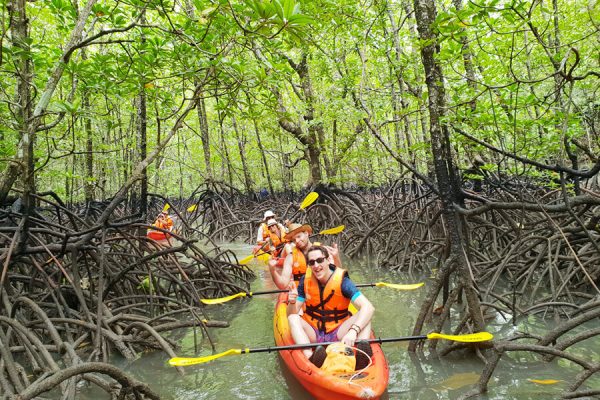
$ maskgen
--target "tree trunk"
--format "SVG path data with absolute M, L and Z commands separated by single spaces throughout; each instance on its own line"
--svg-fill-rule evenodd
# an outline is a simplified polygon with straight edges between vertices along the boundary
M 30 44 L 28 34 L 28 19 L 26 13 L 26 0 L 16 0 L 11 4 L 12 12 L 12 17 L 10 21 L 11 36 L 13 47 L 20 50 L 18 56 L 15 57 L 16 77 L 17 84 L 16 99 L 17 108 L 15 113 L 20 140 L 17 151 L 17 157 L 20 161 L 22 196 L 24 223 L 19 240 L 19 247 L 24 246 L 28 237 L 29 217 L 33 210 L 34 205 L 32 196 L 35 191 L 34 168 L 35 163 L 33 154 L 35 131 L 30 129 L 30 122 L 32 113 L 31 106 L 31 95 L 30 88 L 32 81 L 32 65 Z M 17 175 L 9 174 L 10 170 L 5 172 L 4 181 L 9 191 L 14 181 L 9 183 L 10 176 L 16 179 Z
M 239 131 L 236 119 L 232 115 L 232 122 L 234 130 L 236 134 L 238 146 L 239 151 L 242 164 L 244 180 L 245 187 L 248 194 L 252 194 L 253 192 L 252 181 L 250 176 L 250 172 L 248 168 L 245 149 L 246 143 L 246 139 L 244 133 Z
M 461 50 L 467 83 L 472 89 L 475 92 L 477 89 L 477 83 L 475 80 L 475 71 L 473 66 L 472 55 L 469 44 L 469 39 L 466 33 L 463 33 L 460 37 L 462 48 Z M 453 0 L 453 3 L 457 11 L 462 10 L 462 0 Z M 474 99 L 470 104 L 472 110 L 474 110 L 476 106 L 476 102 Z
M 137 136 L 139 140 L 139 160 L 141 161 L 145 159 L 147 155 L 147 113 L 146 94 L 142 84 L 141 90 L 138 96 L 137 123 Z M 147 170 L 146 168 L 141 172 L 140 183 L 139 212 L 146 216 L 147 210 L 147 201 L 148 183 Z
M 154 103 L 155 114 L 156 128 L 156 142 L 158 145 L 161 141 L 161 132 L 162 128 L 160 114 L 158 105 L 156 101 Z M 159 181 L 159 175 L 158 170 L 159 171 L 164 158 L 161 153 L 157 158 L 155 162 L 155 168 L 157 172 L 155 174 L 154 187 L 159 187 L 160 182 Z M 180 171 L 179 178 L 180 183 L 182 181 L 183 177 L 181 170 L 182 166 L 179 162 Z M 180 191 L 180 197 L 184 197 L 183 196 Z M 179 150 L 179 144 L 177 148 Z
M 221 149 L 225 157 L 221 157 L 221 176 L 225 177 L 225 172 L 227 171 L 228 182 L 230 187 L 233 187 L 233 176 L 232 165 L 225 136 L 225 131 L 223 125 L 225 114 L 220 111 L 218 105 L 219 101 L 219 97 L 215 93 L 215 97 L 217 105 L 220 132 L 221 144 Z
M 31 54 L 28 42 L 28 21 L 26 15 L 26 2 L 22 0 L 15 0 L 11 3 L 12 13 L 10 27 L 13 46 L 21 50 L 20 54 L 15 60 L 17 72 L 17 119 L 20 141 L 19 141 L 17 157 L 21 161 L 23 189 L 24 206 L 26 211 L 31 205 L 28 197 L 34 186 L 34 170 L 33 147 L 35 140 L 35 135 L 41 123 L 41 118 L 47 108 L 71 56 L 82 36 L 85 24 L 93 6 L 97 0 L 90 0 L 79 14 L 76 24 L 72 32 L 67 45 L 60 58 L 55 64 L 54 68 L 48 80 L 34 109 L 31 109 L 30 87 L 32 73 Z M 3 185 L 2 190 L 12 187 L 16 178 L 9 163 L 2 179 Z M 0 191 L 0 198 L 5 197 L 6 193 Z
M 274 194 L 274 189 L 272 183 L 269 167 L 266 157 L 266 153 L 262 143 L 257 121 L 255 117 L 252 117 L 253 125 L 254 125 L 255 133 L 261 157 L 265 171 L 266 178 L 268 183 L 269 190 L 271 194 Z M 247 95 L 248 102 L 250 108 L 250 99 Z
M 204 97 L 204 93 L 200 91 L 200 95 L 197 101 L 197 110 L 199 122 L 199 126 L 201 135 L 201 140 L 203 149 L 204 161 L 206 172 L 206 176 L 211 179 L 213 175 L 212 171 L 211 158 L 210 144 L 209 137 L 209 130 Z
M 84 186 L 85 203 L 88 203 L 94 200 L 95 196 L 94 191 L 94 185 L 95 179 L 93 171 L 93 136 L 91 122 L 91 114 L 89 94 L 88 90 L 85 88 L 83 95 L 82 105 L 85 112 L 84 119 L 84 129 L 86 136 L 86 149 L 85 160 L 86 172 Z M 86 59 L 83 52 L 82 59 Z
M 431 146 L 433 155 L 433 164 L 442 206 L 442 210 L 450 241 L 450 259 L 455 260 L 460 282 L 466 294 L 469 314 L 476 330 L 484 330 L 484 323 L 479 300 L 469 273 L 458 216 L 454 211 L 453 204 L 463 203 L 459 195 L 460 185 L 452 158 L 448 129 L 443 120 L 446 110 L 444 80 L 442 70 L 436 59 L 436 53 L 440 50 L 437 41 L 437 36 L 432 27 L 436 19 L 436 10 L 434 0 L 414 0 L 415 16 L 421 41 L 426 44 L 421 47 L 421 56 L 426 78 L 426 82 L 429 94 L 428 101 Z M 427 310 L 422 309 L 413 331 L 420 332 Z M 409 349 L 415 351 L 416 345 L 411 343 Z M 452 268 L 452 264 L 448 263 L 443 268 Z
M 15 181 L 18 177 L 21 170 L 19 163 L 11 161 L 8 164 L 7 168 L 0 178 L 0 204 L 4 204 L 7 198 L 8 194 L 12 187 Z
M 138 97 L 137 124 L 137 132 L 139 140 L 139 160 L 142 161 L 146 159 L 147 155 L 147 98 L 145 88 L 146 81 L 142 76 L 140 91 Z M 145 217 L 147 213 L 147 203 L 148 185 L 147 168 L 145 168 L 141 171 L 140 184 L 140 195 L 139 212 Z M 141 24 L 145 24 L 146 20 L 145 16 L 146 10 L 142 10 L 140 20 Z M 141 39 L 142 48 L 146 40 L 145 36 L 142 30 Z
M 271 89 L 278 99 L 280 116 L 279 121 L 280 126 L 289 133 L 293 134 L 298 141 L 304 145 L 304 151 L 310 170 L 310 180 L 309 185 L 318 185 L 322 180 L 322 171 L 320 159 L 321 153 L 318 141 L 318 135 L 323 130 L 322 123 L 314 124 L 314 97 L 307 59 L 307 54 L 303 54 L 300 63 L 295 63 L 292 59 L 288 58 L 288 62 L 300 78 L 306 110 L 302 118 L 309 126 L 306 133 L 300 123 L 294 123 L 285 116 L 287 112 L 283 103 L 283 98 L 276 88 Z
M 402 66 L 401 56 L 403 52 L 400 43 L 399 30 L 396 24 L 389 0 L 386 3 L 386 9 L 391 29 L 387 34 L 391 36 L 394 47 L 394 60 L 391 64 L 398 90 L 396 93 L 395 89 L 395 85 L 392 85 L 392 102 L 394 111 L 394 115 L 397 147 L 399 152 L 403 145 L 401 137 L 400 118 L 400 109 L 402 109 L 405 113 L 408 107 L 408 103 L 405 98 L 406 94 L 404 87 L 409 85 L 404 81 L 404 71 Z M 405 145 L 411 157 L 411 165 L 416 168 L 416 161 L 414 153 L 410 149 L 412 146 L 410 123 L 408 118 L 405 114 L 402 118 L 404 127 L 404 133 Z M 402 171 L 402 166 L 399 165 L 400 171 Z
M 315 123 L 315 116 L 314 103 L 315 101 L 310 73 L 308 63 L 308 59 L 307 54 L 303 54 L 301 62 L 294 68 L 300 78 L 306 106 L 306 111 L 303 117 L 308 125 L 308 138 L 307 145 L 312 182 L 313 186 L 319 184 L 322 180 L 322 171 L 320 159 L 322 154 L 321 149 L 324 143 L 324 130 L 321 122 Z

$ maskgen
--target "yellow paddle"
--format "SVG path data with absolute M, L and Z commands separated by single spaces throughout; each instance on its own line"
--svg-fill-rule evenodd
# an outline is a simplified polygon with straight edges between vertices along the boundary
M 261 252 L 264 245 L 255 253 L 257 254 L 252 254 L 241 259 L 237 262 L 241 265 L 245 265 L 251 261 L 256 257 L 262 261 L 266 261 L 265 259 L 260 257 L 266 254 L 268 259 L 269 254 L 265 252 Z M 339 225 L 339 226 L 320 231 L 319 233 L 310 236 L 323 235 L 331 235 L 341 233 L 345 229 L 345 225 Z M 282 248 L 286 244 L 279 244 L 276 249 Z
M 319 235 L 331 235 L 340 233 L 345 229 L 345 225 L 339 225 L 339 226 L 332 228 L 320 231 L 318 234 Z
M 245 257 L 239 260 L 238 262 L 240 265 L 244 265 L 249 263 L 251 261 L 256 257 L 263 261 L 263 256 L 266 255 L 268 259 L 269 254 L 264 252 L 263 252 L 259 254 L 252 254 Z
M 319 196 L 319 194 L 315 192 L 310 192 L 305 198 L 302 202 L 298 210 L 302 210 L 306 208 L 315 202 Z
M 562 380 L 548 379 L 526 379 L 530 382 L 538 384 L 546 385 L 550 385 L 562 382 Z
M 262 291 L 252 292 L 241 292 L 228 296 L 220 298 L 208 299 L 200 299 L 201 302 L 208 305 L 221 304 L 232 300 L 237 298 L 246 297 L 252 297 L 257 295 L 272 294 L 287 292 L 289 291 L 286 289 L 279 290 Z M 356 287 L 388 287 L 393 289 L 402 290 L 413 290 L 422 287 L 425 283 L 407 284 L 395 284 L 383 282 L 359 284 L 357 284 Z
M 313 348 L 321 345 L 326 346 L 336 342 L 326 342 L 324 343 L 318 343 L 300 344 L 284 346 L 278 346 L 258 348 L 230 349 L 224 352 L 209 356 L 192 358 L 180 357 L 171 358 L 168 363 L 172 366 L 186 366 L 204 363 L 223 357 L 233 355 L 266 352 L 270 352 L 286 350 L 293 350 L 309 348 Z M 459 335 L 447 335 L 439 333 L 432 333 L 425 335 L 390 338 L 383 338 L 368 339 L 367 342 L 372 343 L 386 343 L 391 342 L 433 339 L 443 339 L 458 342 L 471 343 L 488 341 L 492 339 L 493 335 L 488 332 L 478 332 L 478 333 Z

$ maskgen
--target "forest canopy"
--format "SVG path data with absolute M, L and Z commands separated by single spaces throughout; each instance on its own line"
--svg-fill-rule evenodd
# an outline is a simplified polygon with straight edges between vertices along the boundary
M 111 197 L 131 175 L 136 164 L 156 149 L 165 146 L 147 167 L 149 191 L 184 196 L 194 189 L 197 182 L 216 177 L 249 193 L 264 188 L 274 192 L 321 181 L 342 185 L 376 186 L 403 177 L 411 169 L 428 176 L 430 149 L 427 109 L 428 91 L 419 51 L 425 44 L 419 37 L 411 3 L 403 1 L 375 1 L 364 4 L 352 1 L 224 1 L 74 2 L 57 0 L 3 2 L 1 156 L 5 182 L 11 172 L 11 160 L 34 169 L 35 187 L 52 190 L 72 202 Z M 481 167 L 494 173 L 538 178 L 551 182 L 558 171 L 516 161 L 514 155 L 546 165 L 571 165 L 570 159 L 578 157 L 579 167 L 590 167 L 597 161 L 600 106 L 598 100 L 600 11 L 595 2 L 455 1 L 438 2 L 435 23 L 437 60 L 443 71 L 446 107 L 443 123 L 450 128 L 451 155 L 462 170 L 468 170 L 477 159 Z

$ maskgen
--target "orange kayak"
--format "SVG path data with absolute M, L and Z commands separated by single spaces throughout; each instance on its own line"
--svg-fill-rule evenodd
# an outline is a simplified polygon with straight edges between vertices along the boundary
M 319 369 L 306 358 L 301 350 L 283 350 L 279 353 L 288 369 L 305 389 L 318 399 L 344 400 L 349 399 L 377 399 L 383 394 L 387 387 L 389 375 L 387 362 L 379 344 L 373 343 L 371 345 L 373 352 L 372 365 L 354 377 L 347 373 L 331 373 Z M 286 346 L 295 344 L 291 335 L 287 317 L 287 293 L 281 293 L 276 304 L 274 320 L 274 335 L 277 346 Z
M 147 233 L 147 237 L 156 240 L 164 240 L 171 236 L 170 235 L 166 233 L 159 231 L 153 230 L 149 230 Z

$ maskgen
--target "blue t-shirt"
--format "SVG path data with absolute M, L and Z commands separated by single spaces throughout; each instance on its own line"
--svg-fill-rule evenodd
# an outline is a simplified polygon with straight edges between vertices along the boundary
M 343 296 L 353 301 L 361 295 L 361 293 L 349 277 L 347 272 L 342 281 L 341 287 Z M 299 281 L 298 288 L 298 293 L 297 302 L 305 302 L 304 282 L 305 276 L 302 276 Z M 330 263 L 330 270 L 333 271 L 335 270 L 335 266 Z M 319 283 L 319 288 L 323 291 L 324 287 Z

